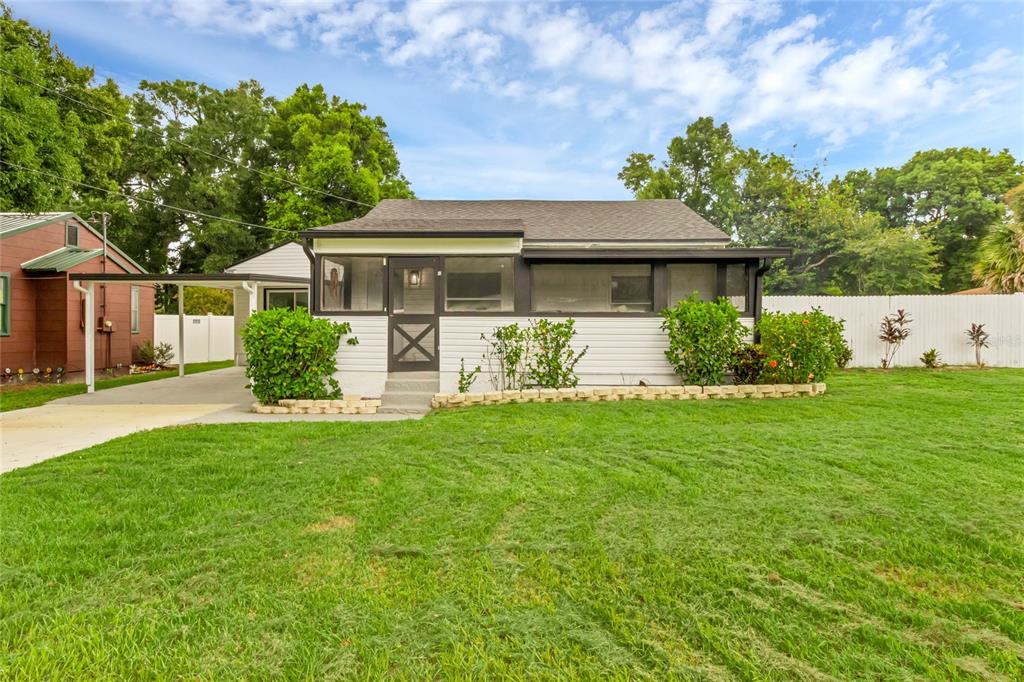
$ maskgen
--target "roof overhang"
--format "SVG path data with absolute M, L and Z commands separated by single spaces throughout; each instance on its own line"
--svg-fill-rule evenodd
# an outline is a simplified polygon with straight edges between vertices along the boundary
M 525 232 L 521 229 L 494 229 L 474 231 L 466 230 L 375 230 L 359 229 L 355 230 L 318 228 L 301 232 L 300 237 L 307 238 L 358 237 L 379 238 L 383 237 L 396 238 L 406 237 L 429 238 L 435 238 L 468 237 L 472 238 L 489 237 L 523 237 Z
M 792 255 L 792 248 L 761 247 L 747 248 L 675 248 L 641 249 L 634 248 L 568 249 L 533 248 L 526 246 L 521 254 L 525 260 L 553 260 L 557 261 L 574 260 L 610 260 L 633 259 L 643 260 L 704 261 L 746 261 L 762 259 L 784 258 Z
M 308 286 L 309 282 L 307 278 L 240 273 L 214 273 L 210 274 L 198 273 L 132 274 L 73 273 L 69 276 L 71 281 L 114 284 L 119 283 L 169 284 L 221 288 L 234 288 L 246 283 L 268 285 L 291 285 Z

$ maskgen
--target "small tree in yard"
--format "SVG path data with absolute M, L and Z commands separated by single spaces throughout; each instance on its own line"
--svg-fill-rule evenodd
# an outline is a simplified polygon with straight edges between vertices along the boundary
M 910 325 L 912 320 L 905 310 L 899 308 L 896 315 L 887 315 L 883 318 L 880 330 L 879 337 L 885 344 L 884 356 L 881 361 L 882 368 L 887 369 L 891 367 L 895 355 L 899 348 L 910 335 Z
M 278 308 L 254 314 L 242 329 L 242 336 L 248 364 L 246 371 L 254 394 L 261 403 L 271 404 L 283 399 L 324 399 L 341 397 L 341 389 L 334 375 L 336 371 L 336 355 L 342 336 L 352 333 L 350 323 L 338 323 L 312 317 L 304 308 L 293 310 Z M 359 342 L 353 338 L 346 343 L 354 345 Z
M 574 368 L 587 352 L 588 346 L 577 352 L 572 348 L 572 341 L 575 336 L 574 320 L 570 319 L 557 323 L 546 319 L 540 319 L 533 322 L 528 331 L 532 340 L 533 353 L 529 356 L 527 372 L 530 385 L 541 388 L 577 387 L 579 381 Z
M 989 347 L 988 341 L 990 334 L 984 330 L 984 324 L 972 323 L 970 327 L 965 331 L 969 339 L 968 344 L 974 347 L 976 359 L 976 365 L 980 367 L 983 366 L 981 358 L 981 349 Z
M 743 339 L 747 331 L 739 319 L 739 312 L 725 297 L 713 302 L 702 301 L 695 292 L 688 298 L 679 301 L 675 306 L 662 311 L 663 322 L 661 328 L 668 334 L 668 348 L 664 353 L 675 370 L 685 381 L 701 385 L 712 385 L 722 383 L 736 352 L 743 346 Z

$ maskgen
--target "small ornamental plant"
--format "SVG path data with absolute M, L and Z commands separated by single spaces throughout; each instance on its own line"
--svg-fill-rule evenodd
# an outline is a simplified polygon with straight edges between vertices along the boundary
M 248 364 L 246 371 L 253 393 L 261 403 L 272 404 L 284 399 L 328 399 L 341 397 L 341 389 L 335 377 L 337 351 L 342 337 L 352 332 L 349 322 L 339 323 L 313 317 L 303 308 L 293 310 L 280 308 L 259 312 L 252 315 L 241 331 Z M 346 343 L 354 345 L 351 338 Z
M 460 366 L 458 375 L 457 386 L 459 393 L 467 393 L 472 386 L 481 370 L 481 366 L 477 365 L 474 369 L 467 371 L 465 365 L 464 359 L 460 359 Z
M 881 365 L 884 370 L 892 367 L 896 353 L 911 333 L 910 326 L 913 320 L 904 309 L 898 309 L 896 314 L 884 316 L 881 324 L 878 338 L 884 343 L 884 355 L 881 361 Z
M 745 384 L 759 384 L 765 369 L 767 358 L 760 344 L 748 344 L 734 354 L 732 366 L 733 383 L 738 385 Z
M 981 355 L 981 349 L 989 347 L 988 339 L 990 335 L 984 328 L 984 324 L 972 323 L 970 327 L 966 330 L 966 334 L 969 340 L 968 345 L 972 346 L 975 351 L 976 365 L 979 367 L 983 366 Z
M 679 301 L 675 306 L 662 311 L 662 328 L 668 334 L 668 348 L 664 353 L 675 371 L 685 382 L 704 386 L 722 384 L 736 353 L 742 346 L 747 330 L 741 322 L 736 308 L 724 297 L 712 302 L 702 301 L 695 292 L 688 298 Z
M 942 363 L 939 352 L 935 348 L 931 348 L 923 353 L 920 360 L 926 368 L 933 369 L 940 367 Z
M 761 339 L 761 346 L 767 360 L 762 377 L 769 383 L 781 383 L 802 384 L 822 381 L 838 367 L 837 358 L 844 353 L 845 341 L 841 346 L 836 339 L 841 338 L 841 324 L 818 309 L 809 312 L 779 313 L 765 312 L 757 324 Z

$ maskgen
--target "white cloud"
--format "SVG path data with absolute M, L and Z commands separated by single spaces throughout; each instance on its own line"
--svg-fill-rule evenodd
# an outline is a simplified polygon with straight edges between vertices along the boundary
M 753 0 L 723 0 L 700 6 L 686 0 L 641 10 L 626 7 L 603 17 L 589 5 L 477 3 L 412 0 L 406 4 L 384 5 L 372 1 L 294 0 L 282 4 L 271 0 L 161 0 L 152 11 L 169 21 L 192 29 L 258 38 L 279 50 L 295 50 L 303 44 L 322 45 L 336 52 L 356 53 L 390 66 L 435 75 L 456 89 L 471 89 L 562 110 L 574 108 L 601 122 L 619 113 L 641 122 L 652 135 L 698 115 L 709 114 L 734 123 L 738 129 L 802 129 L 833 147 L 880 127 L 893 127 L 942 110 L 955 102 L 981 104 L 1013 91 L 1019 98 L 1021 55 L 1003 48 L 951 71 L 947 54 L 937 50 L 945 38 L 936 28 L 940 3 L 892 7 L 896 20 L 870 25 L 871 39 L 838 41 L 830 25 L 836 18 L 808 13 L 784 20 L 780 4 Z

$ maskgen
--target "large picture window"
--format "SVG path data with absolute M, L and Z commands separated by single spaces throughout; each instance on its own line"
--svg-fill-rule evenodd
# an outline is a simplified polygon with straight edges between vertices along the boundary
M 700 300 L 707 301 L 714 301 L 717 296 L 717 265 L 713 263 L 688 263 L 686 264 L 671 264 L 667 266 L 669 288 L 668 305 L 673 306 L 679 301 L 687 298 L 696 292 Z
M 513 311 L 515 307 L 514 263 L 513 257 L 450 257 L 445 259 L 445 310 L 453 312 L 494 312 Z
M 356 311 L 384 311 L 384 266 L 382 257 L 366 257 L 322 256 L 320 263 L 320 309 L 325 312 Z
M 554 264 L 532 266 L 532 303 L 534 312 L 578 313 L 583 312 L 609 312 L 613 313 L 648 312 L 653 310 L 650 264 Z

